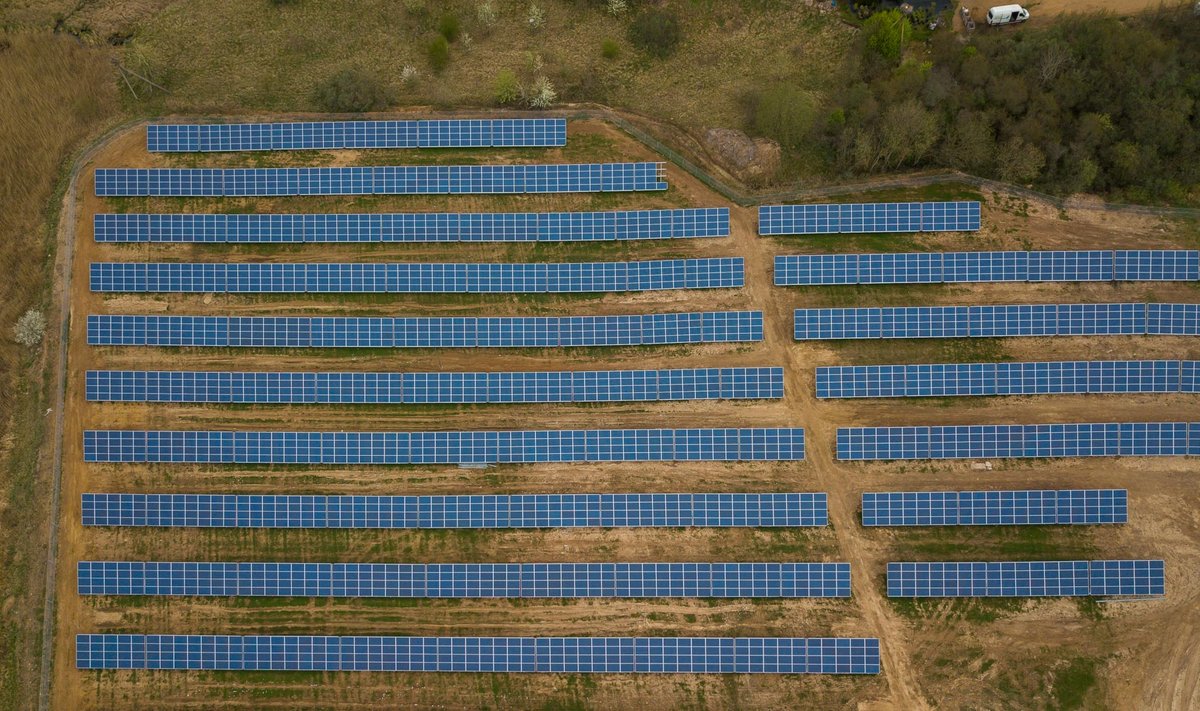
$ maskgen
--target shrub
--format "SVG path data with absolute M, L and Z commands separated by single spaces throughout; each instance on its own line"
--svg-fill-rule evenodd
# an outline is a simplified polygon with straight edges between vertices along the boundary
M 20 318 L 14 326 L 14 338 L 19 344 L 27 348 L 33 349 L 41 343 L 46 326 L 46 320 L 42 312 L 35 309 L 28 309 Z
M 441 18 L 438 25 L 438 31 L 448 42 L 452 43 L 459 37 L 460 31 L 460 23 L 458 17 L 452 13 L 444 13 Z
M 536 4 L 530 4 L 526 20 L 527 24 L 531 30 L 537 31 L 544 27 L 545 21 L 544 11 Z
M 489 1 L 485 1 L 477 6 L 476 15 L 477 21 L 480 26 L 486 30 L 489 30 L 495 26 L 498 18 L 497 12 L 494 5 Z
M 319 84 L 316 89 L 316 103 L 324 110 L 329 112 L 344 113 L 374 111 L 384 109 L 394 101 L 393 93 L 375 76 L 358 69 L 344 69 L 334 74 Z
M 419 72 L 415 66 L 406 64 L 402 68 L 400 75 L 401 82 L 405 85 L 409 86 L 415 83 L 419 76 Z
M 557 94 L 551 81 L 546 76 L 541 76 L 536 79 L 530 90 L 528 98 L 528 103 L 531 108 L 542 109 L 550 107 L 557 99 Z
M 619 45 L 615 40 L 607 39 L 603 41 L 601 49 L 602 56 L 607 59 L 615 59 L 619 54 Z
M 611 15 L 615 17 L 623 15 L 628 9 L 628 5 L 626 0 L 607 0 L 607 12 Z
M 497 103 L 503 105 L 513 103 L 519 99 L 521 93 L 520 86 L 515 73 L 510 70 L 502 70 L 497 76 L 495 83 L 494 94 Z
M 681 31 L 678 19 L 674 14 L 663 10 L 651 9 L 639 14 L 630 25 L 630 39 L 635 45 L 652 56 L 662 58 L 673 54 L 681 38 Z
M 449 62 L 449 44 L 444 36 L 439 35 L 430 42 L 427 48 L 427 52 L 430 63 L 434 71 L 439 73 L 445 69 Z
M 807 93 L 791 85 L 781 84 L 773 87 L 762 94 L 756 104 L 754 114 L 754 128 L 758 134 L 772 138 L 785 147 L 798 148 L 809 134 L 814 122 L 816 111 L 815 103 Z

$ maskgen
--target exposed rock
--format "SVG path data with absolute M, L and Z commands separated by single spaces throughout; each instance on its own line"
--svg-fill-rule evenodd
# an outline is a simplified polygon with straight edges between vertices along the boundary
M 781 163 L 781 149 L 776 142 L 763 138 L 752 138 L 738 130 L 722 128 L 712 128 L 705 133 L 704 142 L 707 148 L 722 166 L 743 182 L 751 184 L 767 181 L 776 175 Z

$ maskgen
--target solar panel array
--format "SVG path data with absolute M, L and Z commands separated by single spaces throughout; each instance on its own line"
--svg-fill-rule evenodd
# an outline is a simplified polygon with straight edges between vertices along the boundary
M 775 256 L 774 281 L 776 286 L 817 285 L 1001 282 L 1155 281 L 1200 281 L 1200 250 L 1095 250 L 1089 251 L 978 252 L 851 254 L 831 254 Z
M 1072 561 L 996 562 L 889 562 L 887 570 L 888 597 L 1016 597 L 1081 596 L 1161 596 L 1165 594 L 1164 562 L 1160 560 L 1105 560 L 1095 561 L 1078 560 Z
M 602 316 L 530 317 L 256 317 L 127 315 L 88 315 L 88 344 L 98 346 L 260 347 L 317 348 L 466 348 L 639 346 L 671 344 L 762 341 L 763 335 L 762 311 L 674 313 Z
M 859 203 L 837 204 L 777 205 L 759 207 L 757 232 L 761 235 L 791 235 L 814 234 L 924 232 L 945 231 L 974 231 L 980 229 L 980 203 L 975 201 L 948 202 Z
M 816 371 L 817 398 L 914 397 L 1122 393 L 1200 393 L 1200 361 L 1142 360 L 1138 361 L 1074 361 L 926 364 L 818 367 Z
M 215 214 L 94 214 L 93 222 L 96 242 L 230 243 L 553 242 L 673 239 L 725 237 L 730 234 L 728 207 L 594 212 L 500 213 Z
M 559 118 L 501 119 L 301 122 L 234 124 L 151 124 L 147 126 L 147 150 L 151 152 L 194 152 L 341 149 L 483 147 L 553 147 L 566 145 L 566 120 Z
M 783 397 L 783 371 L 780 367 L 652 370 L 426 373 L 163 371 L 87 371 L 84 382 L 87 401 L 207 403 L 252 403 L 433 404 L 602 402 L 728 399 L 777 399 Z
M 391 529 L 622 527 L 789 527 L 829 525 L 826 493 L 569 494 L 414 496 L 245 495 L 84 493 L 82 499 L 82 521 L 84 526 L 147 526 L 170 527 Z
M 193 197 L 350 195 L 500 194 L 644 191 L 667 190 L 663 163 L 645 162 L 641 163 L 517 165 L 427 165 L 405 166 L 274 168 L 95 169 L 95 193 L 102 197 L 140 196 Z
M 796 461 L 804 459 L 804 431 L 798 428 L 679 429 L 387 432 L 187 431 L 93 430 L 84 431 L 84 459 L 88 462 L 132 462 L 280 464 L 456 464 L 651 461 Z
M 1200 335 L 1200 304 L 1138 303 L 1037 304 L 1015 305 L 836 308 L 796 309 L 794 329 L 796 340 L 867 339 L 884 338 L 938 338 L 1103 335 Z
M 80 669 L 154 669 L 486 672 L 597 673 L 765 673 L 878 674 L 880 669 L 878 638 L 709 638 L 467 637 L 343 637 L 83 634 L 76 636 L 76 666 Z
M 734 257 L 615 262 L 542 263 L 90 263 L 90 288 L 95 292 L 303 293 L 539 293 L 644 291 L 678 289 L 736 288 L 744 287 L 744 258 Z
M 462 563 L 433 564 L 415 563 L 340 563 L 80 561 L 77 566 L 79 595 L 259 596 L 430 598 L 651 598 L 661 597 L 712 598 L 850 598 L 850 567 L 848 563 Z
M 864 526 L 964 526 L 1031 525 L 1120 524 L 1128 521 L 1128 497 L 1125 489 L 1085 489 L 1078 490 L 956 491 L 897 492 L 863 492 L 862 497 L 862 522 Z
M 1174 422 L 1121 423 L 1073 423 L 1063 424 L 859 427 L 837 428 L 837 456 L 839 460 L 952 459 L 961 458 L 1031 458 L 1109 456 L 1200 456 L 1200 423 Z

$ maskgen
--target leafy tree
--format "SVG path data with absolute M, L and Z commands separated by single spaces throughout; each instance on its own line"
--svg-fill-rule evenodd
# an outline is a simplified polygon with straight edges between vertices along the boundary
M 629 32 L 630 39 L 633 44 L 650 55 L 659 58 L 668 57 L 674 52 L 682 37 L 682 33 L 679 21 L 676 15 L 668 11 L 660 9 L 648 9 L 639 14 L 630 25 Z
M 520 98 L 521 92 L 521 88 L 517 78 L 514 72 L 506 69 L 501 71 L 497 76 L 494 88 L 494 96 L 497 102 L 502 105 L 511 104 L 515 102 Z
M 452 43 L 458 39 L 461 29 L 460 22 L 457 16 L 452 13 L 448 12 L 442 15 L 438 25 L 438 32 L 445 38 L 447 42 Z
M 754 113 L 754 128 L 758 134 L 772 138 L 784 146 L 791 148 L 798 148 L 810 133 L 816 114 L 816 106 L 810 95 L 790 84 L 777 84 L 763 93 L 759 98 Z
M 1021 184 L 1027 183 L 1035 179 L 1045 163 L 1045 156 L 1038 147 L 1027 142 L 1022 138 L 1018 136 L 1010 139 L 1001 147 L 997 154 L 997 174 L 1000 179 L 1009 182 Z
M 861 32 L 865 47 L 873 54 L 892 64 L 898 64 L 902 53 L 903 34 L 908 21 L 897 9 L 874 14 L 863 23 Z
M 362 112 L 382 110 L 394 102 L 395 98 L 392 92 L 375 76 L 358 69 L 345 69 L 335 73 L 317 85 L 315 93 L 315 101 L 324 111 L 340 113 Z
M 427 48 L 427 54 L 431 65 L 435 73 L 440 73 L 448 66 L 449 60 L 449 44 L 444 36 L 438 35 L 429 44 Z

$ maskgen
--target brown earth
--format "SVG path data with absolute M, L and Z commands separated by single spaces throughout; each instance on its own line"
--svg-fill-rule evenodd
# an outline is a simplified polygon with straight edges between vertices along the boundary
M 1082 397 L 826 402 L 814 399 L 813 367 L 820 364 L 1052 358 L 1200 357 L 1200 347 L 1183 338 L 1021 339 L 988 342 L 796 343 L 791 339 L 792 307 L 827 305 L 1173 300 L 1196 301 L 1196 288 L 1188 285 L 1001 285 L 784 290 L 771 286 L 771 257 L 796 252 L 1195 246 L 1195 237 L 1161 221 L 1078 210 L 1066 215 L 1048 207 L 986 195 L 980 234 L 766 240 L 756 236 L 754 209 L 734 208 L 732 238 L 618 246 L 477 246 L 113 247 L 91 241 L 91 215 L 98 211 L 273 211 L 566 210 L 727 204 L 689 176 L 668 165 L 670 188 L 664 195 L 230 200 L 101 200 L 93 197 L 90 176 L 80 181 L 64 462 L 54 708 L 521 708 L 559 705 L 593 708 L 1019 708 L 1050 705 L 1056 680 L 1071 658 L 1096 660 L 1100 680 L 1088 698 L 1118 708 L 1183 708 L 1200 704 L 1196 565 L 1200 555 L 1200 509 L 1191 460 L 1126 459 L 995 462 L 993 471 L 975 471 L 966 462 L 847 465 L 833 458 L 834 428 L 844 424 L 1200 419 L 1200 404 L 1193 396 Z M 870 635 L 882 641 L 884 673 L 876 678 L 395 674 L 85 673 L 74 670 L 74 634 L 100 631 L 153 633 Z M 75 594 L 75 562 L 88 559 L 420 561 L 639 560 L 847 560 L 854 568 L 853 600 L 461 601 L 82 598 Z M 81 528 L 78 500 L 86 491 L 388 494 L 637 491 L 827 491 L 833 526 L 822 530 L 587 530 L 460 532 L 146 530 Z M 80 445 L 85 428 L 440 429 L 747 425 L 805 426 L 809 455 L 805 463 L 543 465 L 469 470 L 441 467 L 219 467 L 82 464 Z M 101 405 L 83 401 L 83 372 L 89 368 L 429 370 L 682 367 L 702 365 L 784 365 L 788 376 L 784 401 L 575 405 L 424 407 Z M 328 352 L 87 348 L 84 317 L 90 313 L 582 314 L 716 309 L 763 309 L 767 325 L 764 343 L 636 349 Z M 734 255 L 747 258 L 746 289 L 609 295 L 597 298 L 257 297 L 90 294 L 85 283 L 88 262 L 125 260 L 583 260 Z M 884 562 L 901 558 L 1166 557 L 1169 597 L 1157 601 L 1093 607 L 1061 601 L 1027 602 L 1016 608 L 960 601 L 910 607 L 887 601 L 882 585 Z M 1131 491 L 1130 525 L 1065 530 L 869 531 L 856 523 L 861 491 L 900 488 L 1126 487 Z M 653 160 L 648 150 L 603 123 L 571 123 L 571 144 L 564 150 L 468 156 L 475 161 Z M 206 157 L 205 164 L 414 162 L 413 152 Z M 180 165 L 195 159 L 146 155 L 141 130 L 132 130 L 101 150 L 92 167 Z

